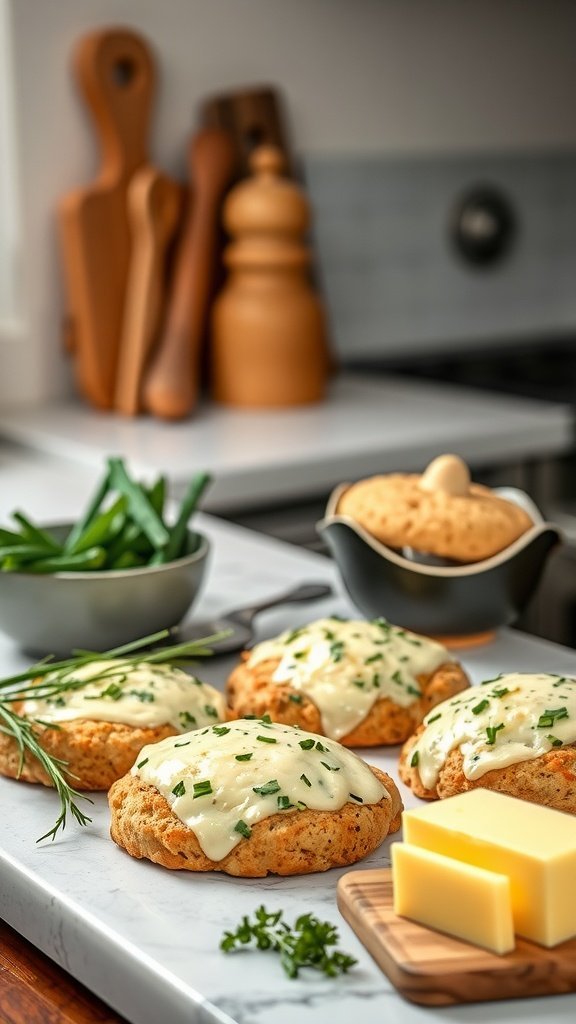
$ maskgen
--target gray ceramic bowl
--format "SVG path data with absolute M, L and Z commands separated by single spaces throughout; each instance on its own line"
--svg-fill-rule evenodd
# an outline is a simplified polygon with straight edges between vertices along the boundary
M 0 573 L 0 629 L 28 653 L 66 655 L 74 648 L 104 651 L 177 624 L 181 621 L 198 596 L 208 561 L 209 543 L 206 537 L 190 531 L 187 543 L 192 553 L 165 565 L 109 571 L 65 572 L 50 575 L 17 573 Z M 69 523 L 49 527 L 55 535 L 64 538 L 71 527 Z
M 535 525 L 516 541 L 498 554 L 482 561 L 464 565 L 436 565 L 410 560 L 404 553 L 380 543 L 350 517 L 337 514 L 338 501 L 350 484 L 342 484 L 330 496 L 324 519 L 317 524 L 317 529 L 324 537 L 337 563 L 344 583 L 353 601 L 364 615 L 370 618 L 382 616 L 413 631 L 426 634 L 461 637 L 484 633 L 512 623 L 522 612 L 536 588 L 549 553 L 561 539 L 560 529 L 553 524 L 544 522 L 538 510 L 525 493 L 512 488 L 496 489 L 495 494 L 523 506 Z

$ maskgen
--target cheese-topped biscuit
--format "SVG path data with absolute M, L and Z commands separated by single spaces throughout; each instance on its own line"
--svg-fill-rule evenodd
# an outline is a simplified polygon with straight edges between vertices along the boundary
M 494 494 L 489 488 L 469 482 L 463 471 L 468 469 L 454 456 L 442 456 L 431 464 L 423 475 L 394 473 L 361 480 L 348 488 L 339 499 L 337 513 L 351 517 L 382 543 L 394 548 L 410 547 L 419 552 L 466 563 L 485 559 L 505 549 L 534 524 L 523 508 Z
M 38 681 L 40 698 L 31 697 L 14 706 L 18 712 L 34 723 L 34 730 L 47 753 L 65 762 L 66 771 L 77 789 L 97 790 L 106 789 L 129 769 L 142 746 L 163 738 L 220 721 L 225 715 L 224 697 L 212 687 L 178 669 L 167 665 L 142 662 L 136 664 L 120 659 L 94 661 L 76 668 L 68 674 L 48 675 Z M 14 739 L 0 732 L 0 774 L 30 782 L 52 783 L 40 763 L 28 753 L 20 772 L 20 752 Z M 52 681 L 55 692 L 49 693 Z
M 576 679 L 549 674 L 512 673 L 500 676 L 438 705 L 426 718 L 417 733 L 405 743 L 400 760 L 400 776 L 418 796 L 425 798 L 444 798 L 478 787 L 496 790 L 534 802 L 576 814 Z
M 134 857 L 145 857 L 167 867 L 197 871 L 218 870 L 240 876 L 305 873 L 353 863 L 374 850 L 388 833 L 400 827 L 401 800 L 393 781 L 332 740 L 263 719 L 249 719 L 203 729 L 145 747 L 129 775 L 115 783 L 109 793 L 112 838 Z
M 460 666 L 451 661 L 448 651 L 439 643 L 391 625 L 384 620 L 346 620 L 333 617 L 319 620 L 256 645 L 231 674 L 225 691 L 234 716 L 269 713 L 274 721 L 295 724 L 338 740 L 348 746 L 368 746 L 401 742 L 411 734 L 432 706 L 468 686 L 468 680 Z

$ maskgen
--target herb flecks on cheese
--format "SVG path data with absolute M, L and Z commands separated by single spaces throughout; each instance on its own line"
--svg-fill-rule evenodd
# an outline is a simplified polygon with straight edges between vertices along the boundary
M 189 742 L 184 748 L 174 736 L 143 748 L 131 773 L 153 786 L 165 797 L 175 815 L 194 832 L 204 853 L 213 860 L 221 860 L 240 842 L 249 840 L 253 825 L 276 813 L 298 813 L 306 809 L 336 811 L 352 800 L 361 804 L 374 804 L 390 796 L 365 762 L 335 742 L 292 727 L 272 723 L 266 719 L 230 721 L 226 732 L 216 726 L 193 731 L 186 736 Z M 273 742 L 262 743 L 264 734 Z
M 516 673 L 500 676 L 438 705 L 424 720 L 425 729 L 418 739 L 413 751 L 411 766 L 417 767 L 423 786 L 433 788 L 437 783 L 439 772 L 452 750 L 459 748 L 463 756 L 463 772 L 467 779 L 476 780 L 489 771 L 527 760 L 533 759 L 555 747 L 576 742 L 576 679 L 549 674 Z
M 287 684 L 309 697 L 319 710 L 325 734 L 337 740 L 348 734 L 365 718 L 378 699 L 387 698 L 404 708 L 412 704 L 421 696 L 420 676 L 429 675 L 451 658 L 443 645 L 391 625 L 383 619 L 369 621 L 326 618 L 258 644 L 252 649 L 247 664 L 251 667 L 270 659 L 280 661 L 271 679 L 278 684 Z
M 27 699 L 23 704 L 22 713 L 29 718 L 57 724 L 77 720 L 105 721 L 139 727 L 151 728 L 162 725 L 170 725 L 181 733 L 213 723 L 225 718 L 225 701 L 219 692 L 177 668 L 143 661 L 134 665 L 128 665 L 121 658 L 91 662 L 76 669 L 70 675 L 70 681 L 79 685 L 61 691 L 55 698 Z M 43 690 L 50 683 L 50 675 L 43 679 Z M 67 682 L 66 677 L 61 677 L 61 682 Z

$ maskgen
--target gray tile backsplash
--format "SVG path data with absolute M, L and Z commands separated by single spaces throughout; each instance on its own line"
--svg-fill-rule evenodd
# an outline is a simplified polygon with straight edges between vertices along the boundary
M 559 333 L 576 329 L 576 152 L 496 156 L 381 158 L 313 157 L 305 162 L 305 177 L 314 212 L 314 240 L 319 279 L 328 307 L 334 346 L 343 359 L 432 352 L 527 335 Z M 476 268 L 462 261 L 451 242 L 449 229 L 454 208 L 464 193 L 482 184 L 496 187 L 512 204 L 517 225 L 516 239 L 508 255 L 492 267 Z

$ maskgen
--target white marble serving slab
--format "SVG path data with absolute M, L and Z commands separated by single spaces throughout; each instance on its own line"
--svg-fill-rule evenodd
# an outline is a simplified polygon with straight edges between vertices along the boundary
M 82 830 L 72 825 L 54 844 L 35 845 L 36 838 L 52 825 L 58 801 L 50 790 L 0 779 L 0 916 L 80 980 L 134 1024 L 211 1024 L 230 1021 L 240 1024 L 343 1024 L 358 1018 L 365 1024 L 422 1024 L 429 1020 L 470 1024 L 516 1022 L 524 1024 L 574 1024 L 576 995 L 434 1009 L 418 1007 L 402 1000 L 338 913 L 334 891 L 341 871 L 284 879 L 240 880 L 214 874 L 199 875 L 171 871 L 129 858 L 108 839 L 108 809 L 104 795 L 96 797 L 92 825 Z M 276 591 L 296 581 L 321 580 L 337 584 L 333 564 L 320 557 L 205 517 L 201 524 L 214 540 L 214 560 L 204 599 L 196 610 L 201 617 Z M 340 979 L 325 979 L 310 972 L 293 981 L 285 977 L 275 955 L 248 951 L 226 956 L 218 950 L 221 934 L 263 902 L 271 910 L 283 908 L 289 921 L 309 910 L 338 925 L 342 948 L 358 958 L 358 966 Z M 504 630 L 494 643 L 462 657 L 475 682 L 502 671 L 523 670 L 576 673 L 576 653 Z M 330 612 L 349 615 L 351 607 L 339 593 L 333 600 L 268 612 L 259 622 L 261 636 Z M 16 670 L 25 662 L 7 640 L 0 639 L 0 676 Z M 203 677 L 221 686 L 231 661 L 214 659 L 202 672 Z M 387 865 L 390 840 L 358 868 Z M 395 774 L 395 754 L 374 753 L 368 759 Z M 402 789 L 406 804 L 415 803 L 410 794 Z

